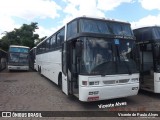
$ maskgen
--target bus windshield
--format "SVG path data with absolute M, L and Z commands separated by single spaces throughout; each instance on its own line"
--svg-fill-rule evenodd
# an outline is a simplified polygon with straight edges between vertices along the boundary
M 133 40 L 119 39 L 112 39 L 108 40 L 100 38 L 95 38 L 85 37 L 82 39 L 83 43 L 83 50 L 81 60 L 81 64 L 80 73 L 83 74 L 102 74 L 106 75 L 115 74 L 128 74 L 137 73 L 138 71 L 138 70 L 135 63 L 132 59 L 131 56 L 131 52 L 134 46 L 134 42 Z
M 28 48 L 14 47 L 10 47 L 9 52 L 9 62 L 12 63 L 17 63 L 28 64 L 28 58 L 29 60 L 28 56 L 29 52 L 28 54 L 29 50 Z
M 114 35 L 118 35 L 133 36 L 133 33 L 130 27 L 130 24 L 119 23 L 111 22 L 101 21 L 97 20 L 85 19 L 81 19 L 80 22 L 80 28 L 81 32 L 97 33 L 106 34 Z
M 13 52 L 24 53 L 28 53 L 29 51 L 29 49 L 27 48 L 15 47 L 10 47 L 9 52 Z
M 11 62 L 20 63 L 28 63 L 28 54 L 24 53 L 10 53 L 9 61 Z

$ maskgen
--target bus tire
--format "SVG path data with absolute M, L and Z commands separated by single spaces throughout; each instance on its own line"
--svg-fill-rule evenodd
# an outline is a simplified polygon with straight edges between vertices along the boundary
M 60 72 L 58 76 L 58 85 L 61 90 L 62 88 L 62 73 Z
M 39 64 L 38 66 L 37 70 L 38 68 L 37 72 L 39 73 Z
M 38 66 L 38 72 L 41 76 L 41 68 L 42 67 Z
M 40 66 L 39 69 L 39 74 L 42 75 L 41 68 Z

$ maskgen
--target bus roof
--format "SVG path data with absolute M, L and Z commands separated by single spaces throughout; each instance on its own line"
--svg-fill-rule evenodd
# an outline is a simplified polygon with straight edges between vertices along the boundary
M 60 30 L 65 26 L 71 22 L 77 19 L 87 19 L 100 20 L 112 22 L 114 22 L 126 24 L 131 24 L 128 22 L 126 22 L 118 20 L 110 19 L 98 17 L 94 17 L 86 16 L 85 15 L 83 16 L 77 17 L 73 19 L 68 22 L 54 33 L 52 34 L 48 37 L 47 37 L 42 41 L 36 45 L 36 47 L 43 43 L 43 42 L 49 38 L 54 34 Z
M 160 26 L 147 26 L 149 27 L 144 27 L 136 29 L 133 30 L 135 36 L 138 41 L 153 41 L 160 40 Z
M 10 47 L 15 47 L 24 48 L 28 48 L 28 49 L 30 48 L 26 46 L 14 45 L 10 45 Z
M 131 23 L 119 20 L 118 20 L 107 18 L 102 17 L 104 18 L 101 17 L 97 17 L 85 16 L 84 16 L 80 16 L 82 17 L 78 17 L 73 19 L 67 23 L 67 24 L 75 20 L 76 19 L 84 19 L 82 18 L 87 19 L 101 20 L 113 22 L 123 23 L 127 24 L 129 24 Z
M 132 30 L 139 30 L 146 29 L 150 29 L 160 27 L 160 26 L 145 26 L 143 27 L 142 27 L 134 29 Z

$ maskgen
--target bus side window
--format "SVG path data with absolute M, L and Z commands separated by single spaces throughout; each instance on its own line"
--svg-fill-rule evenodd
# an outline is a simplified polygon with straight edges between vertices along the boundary
M 77 25 L 77 21 L 75 21 L 77 20 L 73 21 L 67 25 L 67 38 L 68 38 L 74 35 L 78 32 Z
M 40 44 L 39 47 L 39 53 L 40 53 L 44 52 L 42 50 L 42 44 Z
M 49 51 L 50 49 L 50 40 L 49 38 L 46 42 L 46 51 Z
M 57 47 L 61 47 L 63 42 L 64 42 L 64 29 L 62 29 L 57 35 Z
M 55 35 L 51 37 L 50 45 L 50 49 L 55 49 L 56 42 L 55 39 Z
M 46 52 L 46 42 L 45 40 L 42 44 L 42 48 L 43 52 Z

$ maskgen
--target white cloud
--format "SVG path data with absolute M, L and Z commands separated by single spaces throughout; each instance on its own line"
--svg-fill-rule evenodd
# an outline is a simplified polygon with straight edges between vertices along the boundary
M 13 16 L 29 20 L 31 20 L 35 18 L 44 18 L 48 17 L 50 18 L 54 18 L 59 16 L 57 12 L 57 10 L 60 10 L 61 8 L 61 7 L 57 5 L 54 1 L 50 0 L 1 0 L 0 3 L 0 14 L 2 15 Z
M 132 0 L 98 0 L 98 8 L 101 10 L 106 10 L 104 11 L 112 10 L 117 7 L 123 3 L 131 3 L 135 1 Z
M 62 0 L 67 3 L 67 5 L 65 9 L 64 10 L 65 13 L 67 13 L 66 17 L 63 21 L 64 24 L 65 22 L 70 20 L 71 18 L 75 18 L 75 17 L 84 15 L 98 17 L 106 17 L 105 12 L 109 10 L 112 10 L 117 7 L 123 3 L 131 3 L 135 1 L 133 0 Z
M 84 2 L 84 0 L 63 0 L 64 2 L 73 4 L 74 6 L 79 5 L 80 5 L 81 2 Z
M 56 4 L 53 0 L 1 0 L 0 3 L 0 39 L 3 35 L 1 34 L 5 31 L 9 31 L 13 30 L 13 29 L 21 26 L 12 18 L 15 17 L 23 19 L 30 21 L 31 21 L 36 18 L 41 19 L 47 18 L 51 18 L 54 19 L 55 17 L 59 17 L 59 13 L 58 15 L 57 11 L 62 9 L 61 7 Z
M 83 16 L 83 15 L 95 17 L 105 17 L 105 13 L 99 9 L 97 7 L 97 0 L 62 0 L 64 1 L 68 4 L 67 5 L 64 10 L 65 14 L 66 12 L 66 17 L 63 19 L 62 24 L 65 24 L 71 20 L 79 16 Z
M 142 7 L 148 10 L 152 10 L 155 9 L 160 10 L 160 0 L 139 0 L 140 4 L 141 2 Z
M 64 10 L 64 12 L 70 15 L 75 16 L 77 15 L 78 11 L 76 8 L 76 6 L 71 3 L 69 4 L 68 4 Z
M 15 28 L 20 27 L 20 25 L 16 23 L 15 22 L 11 17 L 3 15 L 0 15 L 0 38 L 5 35 L 3 34 L 5 31 L 9 32 L 7 31 L 11 31 Z
M 36 29 L 35 33 L 41 35 L 39 37 L 41 38 L 47 36 L 47 37 L 51 35 L 53 31 L 51 29 L 47 29 L 42 26 L 38 26 L 39 29 Z
M 142 27 L 149 26 L 159 25 L 160 27 L 160 14 L 157 16 L 155 16 L 149 15 L 141 19 L 140 20 L 135 22 L 131 22 L 132 27 L 133 29 Z
M 59 26 L 52 28 L 46 28 L 42 26 L 38 26 L 39 29 L 36 29 L 35 33 L 39 34 L 40 35 L 39 38 L 45 37 L 45 36 L 49 37 L 50 36 L 62 27 L 63 26 Z
M 75 17 L 85 15 L 90 16 L 101 17 L 105 17 L 105 15 L 101 10 L 97 8 L 97 0 L 78 0 L 80 1 L 72 0 L 65 0 L 67 3 L 67 5 L 65 9 L 64 8 L 64 12 L 71 16 L 71 17 Z M 68 19 L 68 16 L 67 17 Z
M 160 14 L 156 15 L 158 16 L 149 15 L 145 17 L 140 19 L 137 21 L 131 22 L 132 27 L 133 29 L 147 26 L 153 26 L 155 25 L 160 26 Z M 139 0 L 139 3 L 140 1 L 142 7 L 147 10 L 152 10 L 157 9 L 155 10 L 160 10 L 160 0 Z

